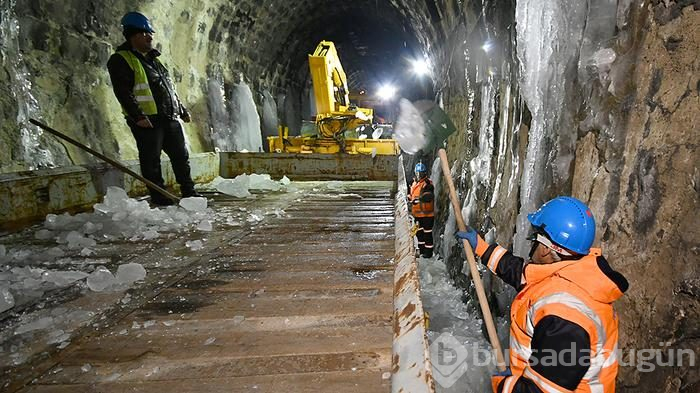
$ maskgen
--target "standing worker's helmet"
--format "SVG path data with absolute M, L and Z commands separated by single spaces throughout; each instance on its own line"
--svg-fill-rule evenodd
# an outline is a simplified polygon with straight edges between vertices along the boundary
M 582 202 L 576 198 L 563 196 L 555 198 L 547 202 L 534 213 L 528 215 L 528 220 L 538 231 L 542 231 L 555 244 L 565 249 L 581 255 L 587 255 L 595 237 L 595 221 L 591 210 Z
M 137 12 L 129 12 L 122 17 L 121 22 L 124 31 L 131 30 L 144 31 L 152 34 L 156 32 L 155 31 L 152 26 L 149 19 L 141 13 Z
M 415 165 L 415 166 L 414 170 L 416 178 L 421 179 L 425 177 L 427 177 L 427 169 L 426 165 L 421 162 L 420 162 Z

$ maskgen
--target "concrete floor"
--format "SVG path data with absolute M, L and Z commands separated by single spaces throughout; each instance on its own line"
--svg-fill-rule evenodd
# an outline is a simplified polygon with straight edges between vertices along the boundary
M 385 392 L 390 390 L 392 331 L 392 284 L 394 249 L 394 203 L 391 182 L 345 182 L 343 192 L 362 195 L 335 195 L 317 191 L 321 183 L 298 183 L 300 193 L 266 194 L 253 201 L 217 197 L 211 207 L 220 212 L 243 207 L 250 209 L 284 209 L 284 217 L 268 216 L 259 223 L 205 233 L 192 232 L 148 243 L 100 244 L 98 256 L 118 255 L 119 262 L 141 262 L 149 272 L 146 282 L 129 290 L 130 302 L 123 304 L 124 293 L 99 294 L 79 292 L 55 301 L 52 306 L 94 311 L 94 320 L 81 324 L 67 348 L 42 351 L 38 339 L 34 359 L 20 367 L 4 367 L 2 378 L 8 381 L 7 391 L 36 392 L 237 392 L 241 391 L 272 392 Z M 184 247 L 184 241 L 206 237 L 205 248 L 193 253 Z

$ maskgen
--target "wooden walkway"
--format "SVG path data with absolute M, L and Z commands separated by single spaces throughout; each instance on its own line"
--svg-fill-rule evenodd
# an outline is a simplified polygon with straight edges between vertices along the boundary
M 283 217 L 272 216 L 243 228 L 211 232 L 196 263 L 143 304 L 120 316 L 109 327 L 84 335 L 54 357 L 55 365 L 20 391 L 37 393 L 56 392 L 377 392 L 390 392 L 392 332 L 392 284 L 394 249 L 394 204 L 390 182 L 353 182 L 340 194 L 331 194 L 312 185 L 300 186 L 302 193 L 269 195 L 261 198 L 247 209 L 284 209 Z M 241 201 L 221 199 L 212 204 L 217 211 L 240 208 Z M 169 247 L 160 250 L 164 262 L 181 254 L 177 248 Z

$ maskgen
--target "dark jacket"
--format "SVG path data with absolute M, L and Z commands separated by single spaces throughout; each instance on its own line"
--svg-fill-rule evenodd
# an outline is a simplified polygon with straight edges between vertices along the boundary
M 130 44 L 126 42 L 118 47 L 116 51 L 129 50 L 139 59 L 146 73 L 149 83 L 158 111 L 157 117 L 163 119 L 173 119 L 190 116 L 180 101 L 166 68 L 156 59 L 161 53 L 153 48 L 145 57 L 136 51 L 132 50 Z M 127 114 L 127 121 L 132 123 L 146 116 L 139 107 L 133 93 L 134 79 L 134 73 L 127 62 L 121 55 L 114 53 L 110 58 L 107 65 L 115 95 Z

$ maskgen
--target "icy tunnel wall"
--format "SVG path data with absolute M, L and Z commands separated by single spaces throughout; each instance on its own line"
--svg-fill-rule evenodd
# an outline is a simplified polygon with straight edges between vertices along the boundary
M 2 70 L 0 76 L 0 173 L 45 167 L 91 162 L 92 158 L 76 148 L 60 144 L 52 137 L 35 138 L 39 130 L 25 126 L 27 117 L 39 117 L 56 128 L 112 157 L 135 159 L 137 155 L 135 145 L 112 92 L 105 64 L 114 48 L 123 42 L 119 21 L 124 12 L 136 9 L 151 17 L 157 32 L 153 42 L 163 54 L 161 59 L 169 69 L 182 99 L 192 113 L 193 122 L 185 126 L 192 152 L 249 147 L 228 145 L 231 126 L 241 125 L 234 120 L 250 112 L 250 96 L 254 99 L 257 112 L 263 114 L 263 97 L 278 97 L 284 111 L 281 121 L 289 125 L 292 133 L 300 127 L 301 92 L 293 78 L 286 74 L 287 70 L 275 57 L 281 40 L 285 39 L 293 26 L 281 20 L 280 15 L 293 15 L 294 2 L 279 2 L 272 7 L 262 7 L 255 1 L 196 0 L 192 1 L 132 1 L 106 2 L 87 0 L 50 1 L 46 0 L 2 0 L 0 31 Z M 248 119 L 254 127 L 255 119 Z
M 532 0 L 496 5 L 492 2 L 470 5 L 460 17 L 443 19 L 443 28 L 450 32 L 445 44 L 430 54 L 440 60 L 435 77 L 439 97 L 460 131 L 449 138 L 447 151 L 463 204 L 462 214 L 489 239 L 514 248 L 520 255 L 527 254 L 525 215 L 553 196 L 572 194 L 590 205 L 597 220 L 597 243 L 613 266 L 626 275 L 632 287 L 617 305 L 621 325 L 620 346 L 626 349 L 663 349 L 659 362 L 668 362 L 669 349 L 691 349 L 700 354 L 698 323 L 700 315 L 700 232 L 697 226 L 700 190 L 699 127 L 696 120 L 700 111 L 700 3 L 685 1 L 606 1 L 602 0 L 547 2 Z M 657 367 L 649 373 L 629 365 L 620 370 L 618 388 L 620 392 L 696 392 L 700 376 L 687 357 L 683 367 Z M 436 233 L 445 233 L 436 246 L 448 257 L 451 274 L 459 284 L 469 289 L 469 280 L 462 272 L 462 258 L 451 236 L 455 222 L 450 209 L 440 208 Z M 511 292 L 487 275 L 485 279 L 497 311 L 506 316 Z M 443 190 L 438 205 L 447 207 L 447 197 Z M 631 362 L 629 350 L 624 361 Z

